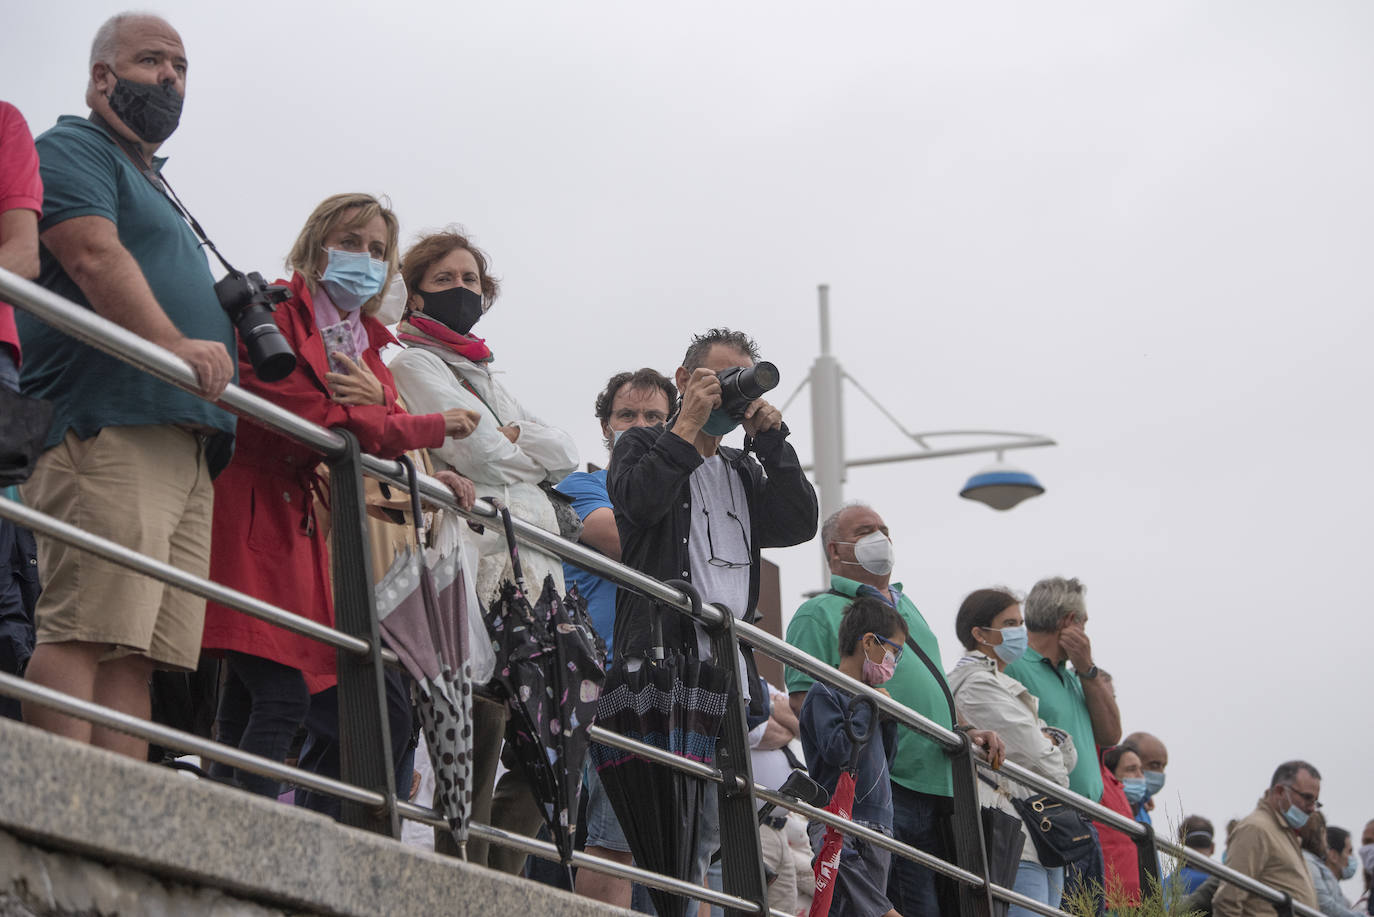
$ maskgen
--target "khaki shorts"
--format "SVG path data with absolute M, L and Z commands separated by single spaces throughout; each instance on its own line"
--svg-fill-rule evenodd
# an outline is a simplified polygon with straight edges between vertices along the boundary
M 69 431 L 63 441 L 41 456 L 30 479 L 22 488 L 23 499 L 30 507 L 196 576 L 208 576 L 214 492 L 199 436 L 176 426 L 107 426 L 86 441 Z M 111 645 L 108 659 L 134 654 L 146 656 L 164 667 L 192 670 L 198 663 L 206 600 L 39 534 L 39 568 L 42 590 L 36 610 L 36 641 L 40 644 L 78 641 Z

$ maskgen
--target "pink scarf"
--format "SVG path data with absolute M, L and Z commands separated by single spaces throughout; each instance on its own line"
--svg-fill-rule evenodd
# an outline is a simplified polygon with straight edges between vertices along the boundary
M 472 336 L 460 334 L 439 322 L 426 317 L 421 313 L 412 312 L 399 326 L 397 337 L 403 342 L 438 346 L 451 351 L 473 362 L 489 362 L 493 360 L 493 355 L 483 339 Z

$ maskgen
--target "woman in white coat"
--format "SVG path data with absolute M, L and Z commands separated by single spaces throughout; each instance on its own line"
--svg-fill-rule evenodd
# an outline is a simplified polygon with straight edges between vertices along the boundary
M 956 617 L 956 634 L 969 653 L 960 659 L 947 678 L 960 718 L 977 729 L 996 731 L 1006 744 L 1006 758 L 1066 788 L 1077 757 L 1070 735 L 1048 726 L 1038 716 L 1038 700 L 1020 682 L 1004 673 L 1005 667 L 1023 653 L 1028 643 L 1018 598 L 1001 589 L 982 589 L 967 596 Z M 1014 890 L 1050 906 L 1059 907 L 1062 893 L 1063 867 L 1045 867 L 1038 860 L 1034 845 L 1023 824 L 1025 839 Z M 999 776 L 996 789 L 979 780 L 980 802 L 1018 816 L 1010 797 L 1026 797 L 1031 791 Z M 1032 914 L 1016 905 L 1009 907 L 1008 917 Z
M 487 256 L 459 232 L 445 231 L 422 236 L 402 257 L 402 274 L 408 291 L 407 312 L 396 331 L 407 347 L 388 364 L 409 411 L 424 414 L 437 404 L 467 408 L 481 415 L 476 428 L 466 440 L 449 439 L 429 453 L 436 468 L 448 468 L 473 481 L 477 497 L 494 497 L 505 503 L 514 515 L 556 534 L 559 526 L 553 505 L 541 483 L 555 484 L 577 468 L 578 456 L 572 437 L 531 414 L 492 374 L 493 353 L 484 340 L 472 334 L 473 327 L 492 305 L 499 292 L 499 282 L 487 272 Z M 533 835 L 542 820 L 527 787 L 521 785 L 517 769 L 509 771 L 492 793 L 506 709 L 479 697 L 474 702 L 474 778 L 473 819 L 524 835 Z M 497 597 L 503 580 L 514 579 L 508 550 L 498 524 L 478 537 L 477 597 L 487 607 Z M 520 557 L 532 600 L 536 601 L 548 575 L 561 595 L 565 587 L 559 558 L 522 544 Z M 523 867 L 524 854 L 490 847 L 475 838 L 468 845 L 468 860 L 516 874 Z M 440 550 L 452 549 L 458 534 L 439 532 Z M 439 848 L 448 852 L 448 832 L 436 833 Z
M 430 454 L 437 467 L 450 468 L 473 482 L 478 496 L 499 498 L 519 517 L 556 533 L 558 526 L 553 506 L 541 483 L 556 484 L 578 467 L 577 449 L 569 434 L 535 417 L 492 373 L 493 353 L 484 340 L 470 333 L 499 295 L 499 281 L 486 272 L 487 257 L 460 233 L 445 231 L 424 236 L 404 254 L 401 268 L 408 293 L 408 313 L 398 328 L 398 336 L 408 347 L 389 364 L 401 394 L 412 413 L 430 413 L 429 405 L 443 404 L 475 411 L 482 415 L 476 430 L 467 439 L 448 439 Z M 497 596 L 502 580 L 511 578 L 510 559 L 498 526 L 488 528 L 479 543 L 478 595 L 486 605 Z M 547 575 L 553 575 L 560 594 L 564 588 L 560 559 L 523 545 L 519 554 L 534 601 Z

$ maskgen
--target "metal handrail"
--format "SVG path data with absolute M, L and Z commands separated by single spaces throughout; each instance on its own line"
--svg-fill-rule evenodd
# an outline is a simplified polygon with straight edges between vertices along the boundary
M 335 629 L 204 578 L 199 577 L 83 530 L 10 499 L 0 497 L 0 518 L 95 555 L 105 560 L 309 638 L 360 656 L 371 652 L 367 641 L 341 633 Z M 391 657 L 390 661 L 399 661 L 393 652 L 384 648 L 383 654 Z
M 164 381 L 200 396 L 197 379 L 189 364 L 177 356 L 110 321 L 0 267 L 0 298 L 32 313 L 49 324 Z M 512 520 L 518 539 L 708 624 L 719 622 L 721 612 L 709 604 L 695 612 L 687 595 L 647 575 L 516 517 Z M 893 719 L 952 750 L 962 746 L 959 735 L 745 621 L 734 622 L 737 638 L 827 684 L 868 698 Z M 231 384 L 215 403 L 331 457 L 346 449 L 342 436 Z M 1099 821 L 1134 837 L 1145 836 L 1145 827 L 1008 761 L 1002 768 L 1010 778 L 1048 793 Z M 1268 886 L 1156 835 L 1152 839 L 1154 847 L 1277 904 L 1288 897 Z M 470 511 L 459 507 L 449 488 L 429 476 L 419 475 L 419 494 L 431 503 L 477 523 L 490 523 L 498 517 L 490 502 L 478 499 Z M 408 480 L 400 463 L 363 455 L 362 471 L 409 492 Z M 260 602 L 245 612 L 270 621 L 273 610 L 283 616 L 300 617 Z M 367 801 L 354 795 L 353 800 L 371 805 L 373 796 L 383 803 L 382 795 L 341 783 L 356 793 L 369 794 Z M 1322 917 L 1317 911 L 1293 901 L 1294 913 Z M 954 865 L 943 872 L 962 871 L 980 887 L 984 881 Z M 337 634 L 338 639 L 350 642 L 343 650 L 360 652 L 347 635 Z M 293 629 L 286 617 L 276 622 Z M 229 590 L 236 600 L 247 597 Z M 979 767 L 988 765 L 975 754 Z M 338 641 L 318 636 L 338 647 Z

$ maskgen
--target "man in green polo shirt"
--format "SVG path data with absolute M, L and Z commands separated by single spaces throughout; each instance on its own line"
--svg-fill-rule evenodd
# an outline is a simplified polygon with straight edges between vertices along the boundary
M 909 647 L 900 657 L 892 678 L 884 684 L 893 699 L 947 728 L 953 728 L 952 712 L 941 684 L 944 669 L 938 641 L 916 606 L 903 594 L 900 583 L 890 583 L 894 551 L 887 527 L 875 509 L 854 503 L 829 516 L 820 533 L 831 573 L 831 591 L 810 599 L 796 611 L 787 629 L 786 642 L 832 666 L 839 665 L 838 628 L 845 610 L 858 595 L 873 596 L 896 608 L 908 625 L 910 636 L 935 665 L 934 674 Z M 895 838 L 946 860 L 950 857 L 943 824 L 951 810 L 952 785 L 950 767 L 940 745 L 913 730 L 902 730 L 892 769 Z M 903 917 L 940 914 L 935 873 L 904 858 L 893 857 L 886 897 Z M 785 678 L 791 707 L 797 713 L 814 679 L 793 667 L 786 667 Z M 971 739 L 1000 759 L 1002 742 L 993 732 L 972 731 Z
M 1071 790 L 1095 802 L 1101 802 L 1103 783 L 1097 750 L 1120 742 L 1122 732 L 1120 714 L 1108 678 L 1100 677 L 1084 627 L 1087 620 L 1084 585 L 1076 579 L 1053 577 L 1036 582 L 1023 604 L 1029 647 L 1019 659 L 1006 667 L 1005 673 L 1019 681 L 1038 699 L 1038 714 L 1047 724 L 1070 733 L 1079 752 L 1078 762 L 1069 776 Z M 1066 898 L 1077 884 L 1103 883 L 1103 869 L 1100 849 L 1096 849 L 1082 860 L 1066 864 L 1064 882 Z

